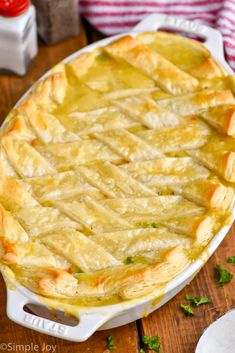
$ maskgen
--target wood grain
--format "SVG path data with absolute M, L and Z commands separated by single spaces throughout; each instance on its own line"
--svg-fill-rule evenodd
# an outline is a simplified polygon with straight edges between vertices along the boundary
M 106 339 L 108 335 L 112 335 L 117 346 L 116 353 L 137 353 L 139 349 L 139 342 L 142 335 L 161 335 L 163 353 L 193 353 L 196 343 L 206 326 L 226 311 L 235 306 L 235 279 L 223 288 L 218 288 L 214 276 L 215 263 L 219 263 L 224 266 L 235 275 L 235 266 L 226 263 L 226 258 L 235 254 L 235 225 L 219 248 L 196 278 L 179 294 L 163 307 L 148 317 L 131 324 L 111 330 L 97 332 L 86 343 L 78 344 L 44 335 L 17 325 L 8 319 L 6 315 L 6 301 L 5 284 L 0 276 L 0 343 L 12 343 L 12 352 L 23 352 L 22 347 L 16 345 L 24 345 L 37 344 L 40 352 L 46 353 L 51 351 L 44 345 L 56 345 L 55 353 L 68 353 L 72 351 L 78 353 L 103 353 L 106 349 Z M 63 58 L 87 44 L 87 39 L 82 25 L 80 35 L 62 43 L 49 47 L 40 42 L 39 53 L 25 77 L 17 77 L 4 75 L 0 76 L 0 122 L 3 121 L 8 112 L 25 91 L 44 73 Z M 191 318 L 185 316 L 180 310 L 180 304 L 185 302 L 184 298 L 185 294 L 198 295 L 207 295 L 213 300 L 211 304 L 195 309 L 195 317 Z M 93 30 L 89 24 L 85 22 L 85 28 L 88 33 L 88 43 L 104 38 L 99 32 Z M 29 353 L 37 351 L 30 348 Z

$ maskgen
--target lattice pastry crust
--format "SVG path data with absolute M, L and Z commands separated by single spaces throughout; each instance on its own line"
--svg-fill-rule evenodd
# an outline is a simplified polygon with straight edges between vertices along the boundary
M 136 37 L 126 36 L 106 46 L 80 55 L 69 63 L 56 66 L 49 77 L 39 82 L 21 104 L 9 114 L 1 131 L 0 160 L 1 177 L 0 182 L 0 260 L 3 266 L 7 266 L 20 283 L 37 293 L 46 297 L 59 298 L 66 303 L 92 305 L 128 300 L 146 295 L 160 286 L 164 286 L 192 262 L 229 218 L 234 201 L 235 165 L 235 80 L 224 71 L 204 46 L 193 40 L 162 32 L 140 34 Z

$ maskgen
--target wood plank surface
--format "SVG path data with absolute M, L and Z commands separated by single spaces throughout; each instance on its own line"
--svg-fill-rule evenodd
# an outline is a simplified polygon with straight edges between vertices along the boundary
M 235 279 L 223 288 L 218 288 L 214 276 L 215 263 L 219 263 L 235 275 L 235 266 L 226 263 L 226 258 L 235 254 L 235 225 L 216 252 L 197 276 L 186 288 L 162 308 L 142 320 L 119 328 L 95 333 L 90 339 L 83 343 L 74 343 L 44 335 L 17 325 L 6 317 L 6 301 L 5 284 L 0 276 L 0 351 L 24 352 L 23 346 L 38 345 L 38 350 L 32 346 L 27 352 L 52 352 L 55 345 L 55 353 L 106 353 L 106 340 L 109 335 L 113 336 L 117 349 L 113 352 L 120 353 L 139 353 L 141 335 L 160 335 L 162 343 L 162 353 L 193 353 L 196 343 L 206 326 L 226 311 L 235 306 Z M 11 108 L 21 96 L 40 76 L 63 58 L 87 44 L 87 39 L 82 25 L 80 35 L 62 43 L 49 47 L 41 43 L 39 53 L 25 77 L 20 77 L 0 75 L 0 122 L 2 122 Z M 198 295 L 207 295 L 213 300 L 211 304 L 195 309 L 195 318 L 187 317 L 180 311 L 180 304 L 185 302 L 184 298 L 185 294 Z M 88 33 L 88 43 L 100 39 L 104 36 L 97 31 L 93 31 L 89 24 L 85 23 L 85 28 Z M 1 343 L 12 344 L 6 348 Z

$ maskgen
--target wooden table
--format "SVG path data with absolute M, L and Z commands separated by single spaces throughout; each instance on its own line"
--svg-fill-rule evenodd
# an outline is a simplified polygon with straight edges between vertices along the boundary
M 190 284 L 172 300 L 163 307 L 147 317 L 125 326 L 110 330 L 97 332 L 87 341 L 80 344 L 54 338 L 22 327 L 9 320 L 6 315 L 6 300 L 5 285 L 0 277 L 0 293 L 1 298 L 0 309 L 0 343 L 10 344 L 5 351 L 24 352 L 27 346 L 34 344 L 39 346 L 38 351 L 45 353 L 53 351 L 52 346 L 56 345 L 55 353 L 102 353 L 106 350 L 106 339 L 108 335 L 113 335 L 117 348 L 114 353 L 138 353 L 140 348 L 141 335 L 160 335 L 162 342 L 162 353 L 193 353 L 196 343 L 206 326 L 223 313 L 235 306 L 235 280 L 219 289 L 214 278 L 214 270 L 217 263 L 224 266 L 235 275 L 235 266 L 226 263 L 226 258 L 235 254 L 235 225 L 231 230 L 219 248 L 203 269 Z M 84 46 L 89 42 L 102 38 L 98 32 L 94 31 L 85 22 L 85 29 L 82 25 L 80 35 L 61 44 L 49 47 L 41 43 L 39 53 L 27 75 L 23 78 L 0 75 L 0 118 L 2 122 L 10 109 L 27 89 L 46 71 L 66 56 Z M 185 294 L 198 295 L 208 295 L 212 301 L 210 305 L 202 306 L 195 310 L 195 317 L 186 317 L 180 310 L 180 304 L 185 302 L 184 298 Z M 32 347 L 29 353 L 37 351 Z M 16 345 L 26 345 L 24 348 Z

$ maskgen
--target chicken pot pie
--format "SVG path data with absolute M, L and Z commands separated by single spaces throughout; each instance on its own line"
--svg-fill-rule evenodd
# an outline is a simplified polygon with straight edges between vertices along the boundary
M 159 287 L 165 286 L 197 257 L 217 232 L 228 222 L 234 201 L 235 171 L 235 82 L 211 56 L 210 52 L 198 42 L 172 34 L 160 32 L 139 33 L 136 37 L 125 36 L 110 44 L 82 54 L 69 62 L 57 65 L 49 76 L 37 84 L 32 91 L 9 115 L 1 130 L 0 161 L 1 174 L 0 183 L 0 211 L 1 215 L 0 258 L 2 265 L 7 266 L 19 282 L 37 294 L 73 304 L 96 305 L 119 302 L 144 296 Z

